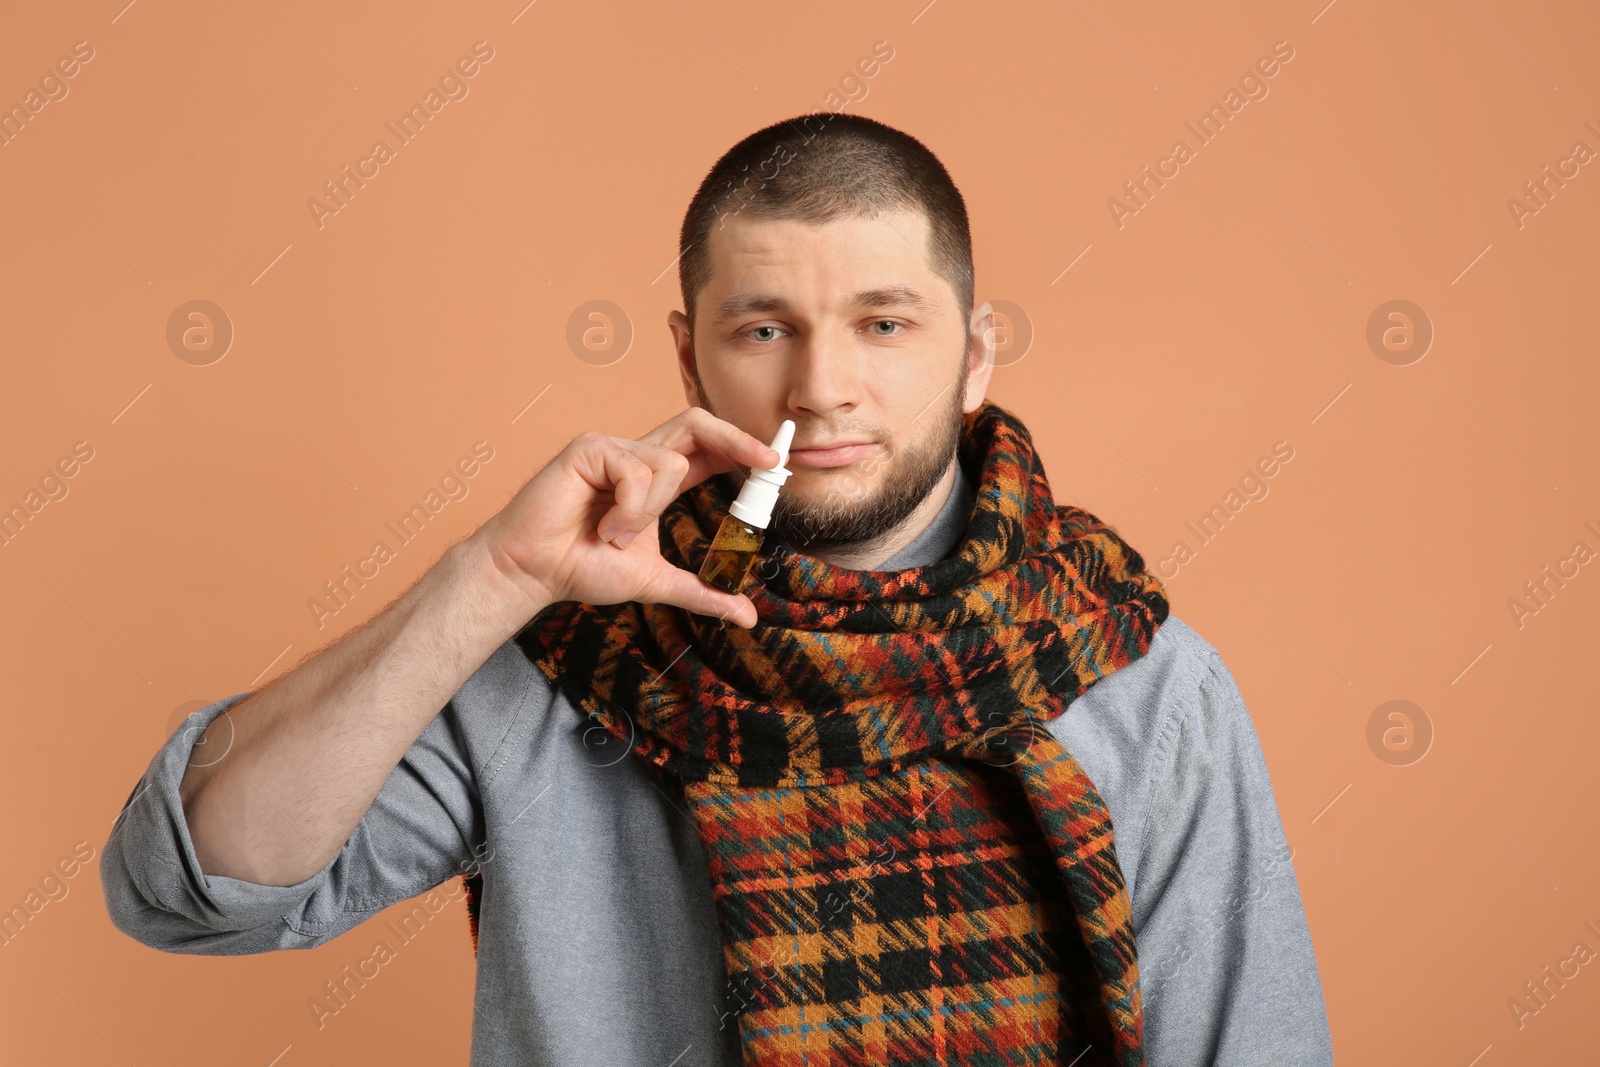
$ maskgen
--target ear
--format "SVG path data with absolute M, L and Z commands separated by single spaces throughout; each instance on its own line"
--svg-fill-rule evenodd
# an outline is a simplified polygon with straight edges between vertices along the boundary
M 987 300 L 973 310 L 969 326 L 970 349 L 966 364 L 966 393 L 962 411 L 969 413 L 976 410 L 983 402 L 994 366 L 995 352 L 995 324 L 993 308 Z
M 667 324 L 672 335 L 682 384 L 688 406 L 703 406 L 703 398 L 698 397 L 693 378 L 694 356 L 693 338 L 686 315 L 682 311 L 675 310 L 668 313 Z

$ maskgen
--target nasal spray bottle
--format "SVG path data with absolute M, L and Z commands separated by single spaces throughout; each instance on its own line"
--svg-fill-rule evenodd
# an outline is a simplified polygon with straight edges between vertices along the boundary
M 714 537 L 699 573 L 700 578 L 713 587 L 731 594 L 739 593 L 764 538 L 764 533 L 780 489 L 792 472 L 785 468 L 795 428 L 794 420 L 784 420 L 769 446 L 780 455 L 777 465 L 769 469 L 753 468 Z

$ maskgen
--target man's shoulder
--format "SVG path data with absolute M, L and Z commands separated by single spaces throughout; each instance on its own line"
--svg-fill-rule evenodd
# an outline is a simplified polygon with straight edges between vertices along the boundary
M 1069 720 L 1073 715 L 1128 716 L 1158 732 L 1166 722 L 1181 705 L 1192 704 L 1215 671 L 1223 668 L 1221 656 L 1213 645 L 1184 621 L 1171 614 L 1157 629 L 1145 655 L 1101 678 L 1072 703 L 1062 720 Z
M 1186 673 L 1197 678 L 1222 660 L 1214 646 L 1188 623 L 1174 615 L 1169 614 L 1166 620 L 1158 627 L 1146 656 L 1128 666 L 1132 667 L 1149 660 L 1151 672 L 1174 671 Z
M 1063 714 L 1047 722 L 1047 727 L 1094 777 L 1142 777 L 1163 749 L 1162 740 L 1177 730 L 1184 709 L 1194 705 L 1213 665 L 1222 662 L 1213 646 L 1183 620 L 1170 615 L 1157 629 L 1144 656 L 1101 677 L 1071 703 Z M 1096 776 L 1091 765 L 1100 769 L 1102 775 Z
M 548 689 L 550 683 L 535 666 L 513 636 L 507 639 L 470 675 L 453 696 L 453 701 L 461 705 L 506 708 L 522 703 L 540 689 Z
M 507 740 L 514 734 L 539 733 L 547 719 L 556 694 L 551 683 L 534 665 L 513 636 L 505 641 L 462 683 L 443 710 L 444 725 L 457 734 L 464 750 L 470 754 L 474 771 L 485 784 L 500 769 Z
M 1136 856 L 1144 831 L 1153 785 L 1172 772 L 1172 762 L 1181 757 L 1180 735 L 1187 721 L 1210 705 L 1205 695 L 1223 661 L 1213 646 L 1188 624 L 1170 614 L 1157 630 L 1145 655 L 1095 682 L 1059 716 L 1045 724 L 1087 774 L 1112 811 L 1117 828 L 1119 848 Z

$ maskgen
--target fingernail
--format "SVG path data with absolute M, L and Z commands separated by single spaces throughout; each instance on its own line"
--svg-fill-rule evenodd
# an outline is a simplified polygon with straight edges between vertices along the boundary
M 628 545 L 635 537 L 636 533 L 632 531 L 625 531 L 612 539 L 612 543 L 620 549 L 625 549 Z

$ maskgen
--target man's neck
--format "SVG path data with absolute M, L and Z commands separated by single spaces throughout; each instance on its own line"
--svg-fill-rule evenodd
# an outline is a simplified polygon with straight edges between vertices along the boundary
M 902 523 L 885 537 L 865 544 L 809 549 L 808 553 L 836 566 L 857 570 L 874 570 L 912 543 L 930 524 L 943 508 L 956 484 L 957 462 L 953 461 L 926 497 Z

